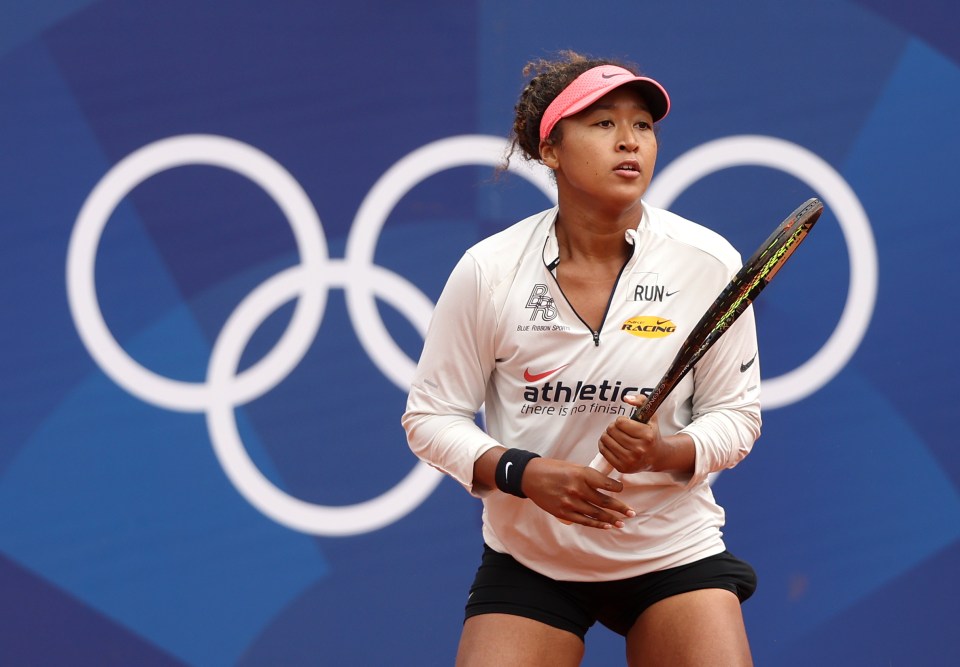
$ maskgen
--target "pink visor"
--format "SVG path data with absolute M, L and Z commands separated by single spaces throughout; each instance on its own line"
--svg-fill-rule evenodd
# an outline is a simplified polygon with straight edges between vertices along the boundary
M 611 91 L 625 84 L 633 83 L 638 85 L 653 117 L 654 122 L 661 120 L 669 112 L 670 104 L 669 96 L 663 86 L 653 79 L 635 75 L 630 71 L 615 65 L 602 65 L 586 71 L 569 84 L 550 104 L 545 111 L 540 124 L 540 140 L 546 139 L 559 121 L 583 110 Z

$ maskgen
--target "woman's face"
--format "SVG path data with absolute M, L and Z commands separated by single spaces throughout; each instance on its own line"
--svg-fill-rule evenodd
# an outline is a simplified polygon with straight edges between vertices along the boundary
M 611 92 L 580 113 L 562 120 L 562 138 L 555 146 L 543 141 L 540 147 L 543 163 L 554 170 L 562 201 L 579 203 L 592 208 L 622 210 L 636 204 L 650 184 L 657 156 L 657 146 L 652 117 L 642 95 L 630 86 L 624 86 Z

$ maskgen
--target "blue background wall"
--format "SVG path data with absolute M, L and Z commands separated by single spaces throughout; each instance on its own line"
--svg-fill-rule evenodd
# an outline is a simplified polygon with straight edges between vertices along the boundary
M 960 53 L 957 9 L 945 0 L 672 2 L 259 2 L 7 1 L 0 10 L 0 275 L 0 664 L 114 665 L 451 665 L 465 593 L 480 552 L 479 505 L 456 485 L 415 463 L 398 422 L 430 307 L 463 248 L 550 202 L 535 176 L 514 174 L 495 184 L 489 166 L 509 129 L 523 62 L 562 48 L 635 60 L 670 89 L 675 109 L 662 124 L 659 172 L 649 198 L 719 230 L 747 255 L 786 214 L 809 196 L 822 196 L 829 209 L 804 247 L 757 305 L 767 391 L 764 434 L 747 461 L 716 479 L 715 492 L 728 511 L 727 544 L 759 570 L 761 587 L 744 609 L 758 665 L 951 665 L 959 663 L 960 463 L 949 406 L 960 359 L 954 348 L 957 223 L 952 205 L 960 146 Z M 588 637 L 586 665 L 618 664 L 620 640 L 600 627 Z

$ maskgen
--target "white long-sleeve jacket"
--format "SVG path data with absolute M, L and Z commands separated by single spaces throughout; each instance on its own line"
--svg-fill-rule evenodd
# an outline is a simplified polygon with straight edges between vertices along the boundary
M 696 460 L 694 474 L 648 472 L 624 475 L 621 499 L 639 513 L 622 529 L 603 530 L 564 524 L 529 501 L 495 490 L 481 493 L 472 487 L 474 461 L 493 446 L 515 447 L 586 465 L 595 458 L 600 433 L 618 414 L 629 414 L 624 394 L 648 391 L 660 380 L 688 333 L 739 268 L 740 254 L 718 234 L 669 212 L 646 205 L 639 228 L 626 232 L 634 250 L 615 286 L 601 329 L 595 332 L 582 321 L 564 297 L 553 275 L 559 256 L 554 230 L 557 208 L 532 216 L 471 247 L 454 269 L 437 304 L 402 421 L 411 448 L 418 457 L 446 473 L 484 501 L 483 536 L 487 544 L 553 579 L 581 581 L 615 580 L 683 564 L 723 551 L 724 510 L 715 502 L 707 475 L 735 465 L 749 452 L 760 431 L 760 375 L 754 316 L 749 308 L 700 361 L 656 411 L 663 433 L 686 432 L 695 442 Z M 485 430 L 475 422 L 482 405 L 485 412 Z

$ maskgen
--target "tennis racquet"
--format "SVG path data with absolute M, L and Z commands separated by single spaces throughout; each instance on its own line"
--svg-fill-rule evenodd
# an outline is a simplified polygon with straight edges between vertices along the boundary
M 773 278 L 808 234 L 823 211 L 823 205 L 818 198 L 810 198 L 782 222 L 763 244 L 747 261 L 708 309 L 686 339 L 669 367 L 644 404 L 632 411 L 631 418 L 645 424 L 669 394 L 706 352 L 750 305 Z M 605 474 L 612 472 L 613 468 L 602 454 L 598 454 L 589 466 Z

